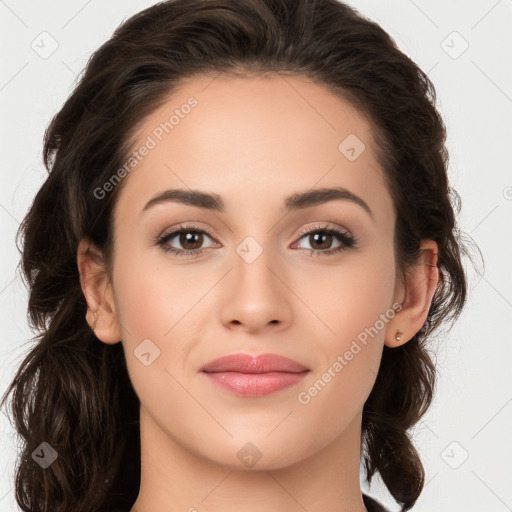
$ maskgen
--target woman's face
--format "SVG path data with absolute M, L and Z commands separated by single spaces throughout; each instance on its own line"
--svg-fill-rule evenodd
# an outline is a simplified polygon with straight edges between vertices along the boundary
M 401 293 L 397 283 L 393 238 L 396 213 L 377 161 L 370 123 L 347 103 L 317 83 L 274 75 L 264 78 L 197 77 L 186 82 L 165 104 L 146 118 L 137 133 L 138 138 L 116 206 L 112 290 L 130 377 L 141 402 L 141 417 L 170 449 L 171 445 L 227 467 L 250 466 L 255 459 L 259 468 L 275 469 L 305 459 L 360 429 L 361 409 L 374 384 L 386 335 L 393 337 L 389 323 Z M 259 375 L 227 371 L 237 367 L 216 366 L 217 372 L 207 373 L 201 369 L 216 358 L 239 354 L 272 354 L 292 359 L 302 367 L 251 367 L 260 371 L 277 371 Z M 322 197 L 311 193 L 321 189 L 338 189 Z M 199 193 L 216 197 L 207 201 Z M 167 236 L 182 227 L 184 232 Z

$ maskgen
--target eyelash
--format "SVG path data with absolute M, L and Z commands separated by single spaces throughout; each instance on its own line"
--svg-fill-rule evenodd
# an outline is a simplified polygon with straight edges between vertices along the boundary
M 335 254 L 353 247 L 356 245 L 357 241 L 349 232 L 334 228 L 330 228 L 325 226 L 313 226 L 306 229 L 299 235 L 299 241 L 306 236 L 315 233 L 321 233 L 329 235 L 334 235 L 342 244 L 338 247 L 334 249 L 324 250 L 307 249 L 303 248 L 300 250 L 310 251 L 310 255 L 327 256 Z M 213 234 L 206 229 L 191 225 L 187 226 L 180 225 L 178 228 L 162 235 L 155 240 L 155 244 L 161 247 L 166 253 L 172 253 L 177 256 L 186 257 L 199 257 L 206 249 L 186 250 L 171 248 L 164 245 L 177 235 L 184 233 L 202 233 L 208 235 L 211 239 L 215 240 Z

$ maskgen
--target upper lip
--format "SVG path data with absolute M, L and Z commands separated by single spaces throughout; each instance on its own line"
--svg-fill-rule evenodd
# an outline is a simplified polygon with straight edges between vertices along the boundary
M 252 374 L 257 374 L 273 372 L 299 373 L 309 369 L 294 360 L 274 354 L 261 354 L 257 356 L 241 353 L 221 357 L 211 361 L 203 366 L 199 371 L 208 372 L 236 372 Z

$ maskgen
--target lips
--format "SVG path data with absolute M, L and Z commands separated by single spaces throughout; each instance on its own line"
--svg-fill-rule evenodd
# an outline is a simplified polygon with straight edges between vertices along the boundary
M 272 354 L 262 354 L 255 357 L 248 354 L 240 353 L 226 356 L 213 360 L 202 367 L 200 371 L 209 372 L 235 372 L 251 374 L 258 374 L 274 372 L 299 373 L 309 370 L 307 368 L 295 361 L 284 357 Z
M 240 353 L 219 358 L 212 361 L 203 366 L 200 371 L 213 383 L 232 394 L 247 397 L 261 397 L 292 386 L 300 381 L 309 373 L 309 369 L 295 361 L 284 357 L 272 354 L 262 354 L 256 357 Z

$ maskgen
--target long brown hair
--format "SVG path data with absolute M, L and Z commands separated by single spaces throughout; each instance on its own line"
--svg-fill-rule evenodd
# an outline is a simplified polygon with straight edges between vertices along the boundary
M 28 310 L 31 327 L 38 332 L 33 347 L 21 364 L 1 403 L 12 393 L 12 413 L 17 431 L 25 443 L 16 470 L 16 499 L 22 510 L 29 512 L 93 512 L 131 507 L 137 497 L 140 481 L 139 401 L 127 373 L 122 344 L 101 344 L 85 320 L 86 304 L 80 284 L 76 260 L 78 240 L 87 235 L 108 256 L 112 248 L 112 211 L 122 183 L 100 200 L 94 193 L 124 165 L 139 122 L 164 102 L 183 79 L 201 74 L 242 75 L 271 72 L 310 77 L 346 99 L 371 119 L 382 165 L 396 209 L 395 244 L 399 269 L 403 272 L 417 260 L 420 239 L 434 239 L 439 247 L 440 279 L 425 325 L 408 343 L 394 349 L 385 347 L 376 383 L 363 409 L 362 452 L 368 481 L 377 472 L 404 512 L 412 508 L 424 485 L 424 468 L 407 432 L 422 417 L 432 401 L 436 371 L 426 346 L 432 330 L 459 315 L 466 299 L 466 279 L 461 260 L 462 243 L 456 227 L 457 197 L 448 184 L 444 124 L 437 110 L 434 86 L 426 75 L 378 25 L 337 0 L 169 0 L 148 8 L 125 21 L 90 58 L 82 77 L 45 132 L 44 163 L 50 174 L 37 194 L 17 234 L 22 241 L 21 269 L 30 289 Z M 46 441 L 59 456 L 48 468 L 42 469 L 31 455 Z

